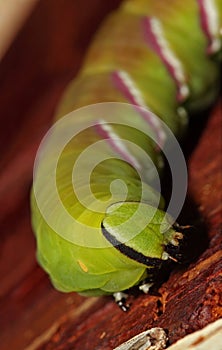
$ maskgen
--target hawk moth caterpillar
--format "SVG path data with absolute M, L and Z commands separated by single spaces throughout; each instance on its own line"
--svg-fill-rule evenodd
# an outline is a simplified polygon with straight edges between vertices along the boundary
M 218 93 L 221 50 L 221 11 L 222 5 L 220 0 L 189 0 L 184 3 L 178 0 L 172 0 L 167 3 L 162 0 L 125 0 L 118 10 L 109 15 L 102 25 L 90 47 L 82 68 L 67 90 L 58 109 L 57 119 L 80 108 L 80 117 L 73 122 L 79 131 L 74 139 L 66 143 L 56 163 L 56 174 L 50 169 L 53 152 L 49 153 L 41 165 L 41 151 L 36 164 L 32 197 L 32 220 L 37 242 L 37 254 L 40 264 L 48 272 L 55 287 L 64 292 L 74 291 L 86 295 L 114 294 L 116 301 L 123 310 L 127 310 L 124 291 L 144 281 L 140 287 L 144 292 L 148 292 L 150 286 L 155 280 L 156 272 L 171 259 L 178 262 L 182 261 L 183 229 L 177 224 L 168 225 L 173 219 L 165 213 L 163 201 L 152 187 L 153 174 L 146 163 L 146 156 L 139 155 L 136 147 L 132 148 L 132 143 L 141 148 L 160 172 L 163 165 L 161 149 L 168 146 L 169 138 L 164 127 L 165 124 L 178 138 L 182 135 L 187 123 L 187 116 L 195 111 L 207 108 L 214 100 Z M 91 105 L 103 103 L 110 107 L 112 102 L 121 104 L 129 103 L 133 108 L 127 108 L 128 115 L 118 114 L 114 120 L 106 119 L 106 110 L 100 105 L 101 116 L 96 116 Z M 71 173 L 75 163 L 90 145 L 98 144 L 82 167 L 78 167 L 78 179 L 74 181 Z M 60 210 L 57 199 L 49 185 L 54 175 L 59 198 L 68 214 L 75 221 L 72 225 Z M 110 184 L 118 179 L 125 183 L 128 190 L 126 194 L 122 185 L 114 190 L 110 200 Z M 88 196 L 85 174 L 92 161 L 92 172 L 88 180 L 94 199 Z M 46 211 L 52 221 L 59 225 L 60 230 L 55 229 L 47 220 Z M 97 159 L 97 154 L 101 156 L 96 165 L 93 161 Z M 139 169 L 144 177 L 142 181 L 138 173 Z M 130 220 L 139 211 L 137 219 Z M 149 139 L 146 134 L 146 126 L 149 130 Z M 42 201 L 43 207 L 39 204 L 39 197 Z M 76 189 L 76 194 L 73 188 L 73 180 Z M 145 217 L 149 224 L 143 223 Z M 49 134 L 46 139 L 54 138 Z M 167 226 L 162 233 L 162 226 Z M 79 200 L 78 193 L 83 200 Z

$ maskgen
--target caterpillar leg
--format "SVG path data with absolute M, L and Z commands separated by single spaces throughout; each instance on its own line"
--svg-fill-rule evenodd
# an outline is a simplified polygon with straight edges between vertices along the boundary
M 143 292 L 144 294 L 148 294 L 150 289 L 154 284 L 154 282 L 149 282 L 145 280 L 145 281 L 142 282 L 139 286 L 139 290 Z
M 130 306 L 126 302 L 128 296 L 129 295 L 123 292 L 117 292 L 113 294 L 113 296 L 117 305 L 119 306 L 121 310 L 125 312 L 129 310 Z
M 148 277 L 140 282 L 139 287 L 138 285 L 139 290 L 143 292 L 144 294 L 148 294 L 150 290 L 151 287 L 154 286 L 158 279 L 157 278 L 158 274 L 159 276 L 159 269 L 153 269 L 152 273 L 150 273 Z
M 148 269 L 147 272 L 148 276 L 139 283 L 138 289 L 144 293 L 144 294 L 148 294 L 150 290 L 151 287 L 155 285 L 159 278 L 157 277 L 160 276 L 160 267 L 155 267 L 157 268 Z

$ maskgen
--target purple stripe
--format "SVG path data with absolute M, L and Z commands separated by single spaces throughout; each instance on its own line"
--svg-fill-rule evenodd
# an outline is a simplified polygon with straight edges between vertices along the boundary
M 212 33 L 211 34 L 210 21 L 209 14 L 206 7 L 205 2 L 204 0 L 197 0 L 198 6 L 199 6 L 200 20 L 201 25 L 203 32 L 205 35 L 208 41 L 207 53 L 210 54 L 216 53 L 213 46 L 214 40 L 215 39 Z
M 126 161 L 134 167 L 134 168 L 139 169 L 141 168 L 140 165 L 134 157 L 128 152 L 124 150 L 125 149 L 118 144 L 123 141 L 118 137 L 114 138 L 110 134 L 106 129 L 106 125 L 109 123 L 103 122 L 99 122 L 95 125 L 97 133 L 104 139 L 108 141 L 107 142 L 115 152 L 119 154 L 122 158 L 122 159 Z M 113 127 L 109 126 L 107 127 L 111 128 Z M 103 125 L 104 123 L 105 127 Z
M 159 43 L 158 38 L 156 34 L 153 30 L 151 21 L 154 19 L 150 17 L 144 17 L 142 20 L 142 26 L 146 42 L 147 42 L 160 58 L 164 64 L 171 76 L 175 82 L 177 87 L 177 101 L 182 102 L 186 99 L 187 95 L 186 97 L 182 92 L 184 84 L 185 86 L 185 81 L 180 81 L 177 76 L 175 66 L 170 62 L 165 53 L 162 47 Z M 165 38 L 163 38 L 166 42 L 167 42 Z
M 155 134 L 156 136 L 156 141 L 160 149 L 163 147 L 166 138 L 165 133 L 160 123 L 158 118 L 152 113 L 148 111 L 146 105 L 141 103 L 133 94 L 130 88 L 121 76 L 121 72 L 115 71 L 112 74 L 112 78 L 114 83 L 117 88 L 126 98 L 132 105 L 134 105 L 136 110 L 143 118 L 149 125 Z M 139 88 L 138 91 L 139 93 Z

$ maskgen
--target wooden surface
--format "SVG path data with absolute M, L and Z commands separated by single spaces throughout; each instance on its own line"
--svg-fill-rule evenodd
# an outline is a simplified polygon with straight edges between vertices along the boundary
M 110 298 L 84 298 L 74 293 L 63 294 L 54 290 L 45 274 L 38 266 L 35 259 L 35 242 L 30 223 L 29 194 L 32 178 L 32 168 L 37 147 L 42 137 L 50 125 L 55 108 L 65 86 L 78 69 L 84 52 L 92 34 L 105 14 L 120 1 L 111 1 L 94 0 L 94 6 L 89 8 L 89 1 L 57 0 L 40 0 L 35 10 L 0 64 L 1 148 L 0 171 L 0 228 L 1 232 L 0 255 L 0 274 L 1 278 L 0 291 L 0 338 L 1 350 L 19 350 L 50 349 L 57 350 L 94 349 L 109 350 L 138 333 L 152 326 L 159 326 L 168 329 L 171 343 L 184 335 L 202 327 L 214 320 L 222 316 L 222 301 L 221 297 L 222 283 L 222 258 L 221 242 L 222 204 L 221 195 L 222 179 L 221 170 L 222 158 L 221 123 L 222 115 L 220 101 L 205 122 L 193 121 L 190 136 L 186 142 L 189 171 L 189 199 L 183 213 L 189 220 L 197 220 L 199 225 L 202 217 L 202 226 L 193 242 L 194 249 L 200 250 L 198 258 L 190 265 L 174 270 L 167 281 L 158 289 L 159 294 L 148 296 L 140 295 L 131 297 L 132 309 L 126 314 L 121 312 Z
M 0 26 L 0 58 L 1 60 L 16 35 L 18 31 L 22 26 L 25 21 L 28 17 L 38 0 L 21 0 L 16 2 L 13 0 L 6 0 L 8 1 L 0 0 L 0 11 L 1 15 Z

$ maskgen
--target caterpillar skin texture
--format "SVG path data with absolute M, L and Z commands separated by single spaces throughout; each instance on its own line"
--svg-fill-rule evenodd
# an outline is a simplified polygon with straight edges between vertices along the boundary
M 163 220 L 167 222 L 162 201 L 149 224 L 137 235 L 130 239 L 129 234 L 134 228 L 131 224 L 124 232 L 117 226 L 127 220 L 137 211 L 141 196 L 141 182 L 133 162 L 139 162 L 143 172 L 146 167 L 143 159 L 129 153 L 125 155 L 121 145 L 116 143 L 113 134 L 132 142 L 144 149 L 155 165 L 161 171 L 161 155 L 154 143 L 139 131 L 126 126 L 102 123 L 83 131 L 64 148 L 58 163 L 56 177 L 59 195 L 69 214 L 79 221 L 97 229 L 97 234 L 94 238 L 99 248 L 83 247 L 61 237 L 46 222 L 39 209 L 34 195 L 32 195 L 32 220 L 37 242 L 37 257 L 40 264 L 47 272 L 56 288 L 65 292 L 75 291 L 85 295 L 111 294 L 125 290 L 139 283 L 150 276 L 171 258 L 182 260 L 180 248 L 184 237 L 177 226 L 172 226 L 162 234 L 160 227 Z M 186 126 L 186 115 L 206 108 L 213 102 L 218 93 L 221 49 L 221 24 L 222 0 L 169 0 L 129 0 L 124 2 L 116 12 L 111 13 L 102 25 L 90 47 L 83 66 L 77 77 L 69 86 L 58 109 L 57 119 L 81 107 L 101 102 L 116 102 L 129 103 L 137 107 L 147 107 L 163 120 L 178 138 L 182 135 Z M 106 214 L 101 214 L 98 207 L 92 203 L 90 209 L 82 205 L 73 191 L 71 180 L 73 164 L 84 148 L 104 138 L 108 140 L 100 153 L 111 159 L 105 160 L 96 166 L 91 175 L 91 188 L 95 197 L 105 202 L 110 195 L 110 183 L 116 179 L 121 179 L 128 185 L 127 201 L 121 203 L 117 192 L 108 208 L 104 203 Z M 152 215 L 157 193 L 151 188 L 153 176 L 149 175 L 145 182 L 145 197 L 141 206 L 141 217 L 135 223 L 135 229 L 143 218 Z M 152 123 L 152 118 L 146 121 L 153 130 L 160 145 L 168 142 L 160 126 Z M 53 208 L 53 195 L 48 191 L 44 176 L 42 182 L 42 195 Z M 139 112 L 135 124 L 146 123 Z M 82 235 L 73 228 L 73 235 Z M 54 218 L 60 220 L 58 211 Z M 134 157 L 132 161 L 127 161 L 129 156 Z M 84 184 L 79 183 L 79 187 L 84 189 Z M 77 125 L 83 121 L 75 120 Z M 120 159 L 115 158 L 117 153 Z M 94 213 L 91 208 L 99 213 Z

